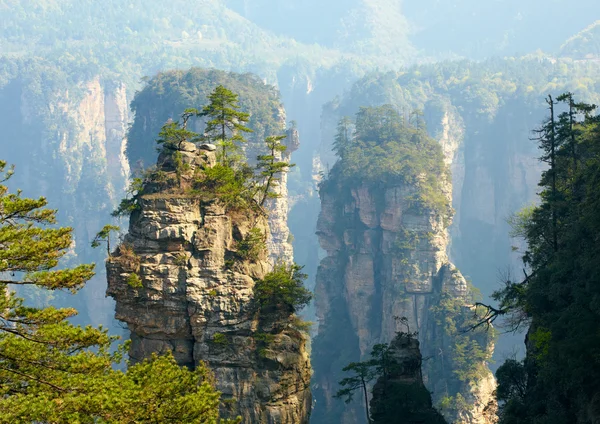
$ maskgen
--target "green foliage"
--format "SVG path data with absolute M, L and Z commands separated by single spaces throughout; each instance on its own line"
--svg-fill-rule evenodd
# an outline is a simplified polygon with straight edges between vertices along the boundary
M 231 165 L 239 160 L 239 148 L 238 143 L 242 143 L 247 141 L 242 134 L 252 132 L 252 130 L 243 125 L 249 121 L 249 113 L 239 111 L 240 107 L 238 103 L 238 95 L 226 88 L 222 85 L 218 85 L 215 89 L 208 97 L 209 103 L 202 110 L 199 116 L 208 117 L 203 139 L 221 146 L 220 162 L 225 165 Z
M 257 176 L 260 182 L 260 189 L 258 195 L 259 197 L 258 204 L 262 207 L 267 199 L 280 197 L 274 190 L 279 184 L 281 174 L 289 171 L 289 169 L 295 165 L 278 159 L 278 155 L 284 154 L 288 147 L 280 143 L 287 136 L 268 136 L 265 141 L 269 152 L 265 155 L 261 155 L 257 156 L 257 163 L 256 167 L 258 171 Z
M 187 254 L 183 252 L 178 252 L 180 253 L 175 254 L 174 261 L 175 265 L 182 267 L 183 267 L 187 266 L 188 262 L 188 258 L 189 259 Z
M 141 278 L 138 273 L 133 272 L 131 273 L 130 273 L 127 279 L 127 284 L 132 288 L 143 288 L 143 283 Z
M 215 333 L 213 336 L 212 341 L 213 343 L 218 345 L 225 346 L 229 344 L 229 340 L 228 340 L 227 336 L 221 333 Z
M 312 295 L 304 286 L 304 281 L 308 276 L 300 271 L 304 268 L 296 264 L 288 265 L 284 263 L 277 263 L 271 272 L 261 279 L 256 281 L 254 288 L 254 298 L 261 310 L 267 312 L 275 310 L 279 311 L 283 310 L 292 313 L 299 310 L 310 302 Z
M 196 177 L 191 194 L 197 194 L 201 196 L 207 196 L 219 199 L 229 209 L 246 209 L 255 207 L 255 187 L 251 182 L 253 178 L 253 171 L 247 164 L 239 164 L 234 168 L 230 166 L 221 164 L 217 164 L 213 167 L 207 168 Z
M 597 300 L 600 296 L 598 280 L 600 251 L 598 247 L 600 194 L 600 118 L 591 116 L 592 106 L 575 102 L 571 93 L 566 93 L 555 100 L 549 96 L 547 100 L 549 115 L 537 132 L 542 155 L 540 159 L 548 163 L 548 167 L 541 177 L 540 203 L 521 217 L 518 234 L 527 241 L 527 249 L 522 256 L 526 271 L 524 279 L 515 281 L 508 279 L 504 288 L 494 294 L 498 307 L 489 307 L 492 316 L 508 316 L 513 328 L 530 323 L 527 341 L 527 356 L 522 364 L 509 359 L 498 371 L 498 399 L 503 402 L 500 423 L 537 422 L 557 424 L 583 422 L 595 401 L 600 379 L 600 367 L 597 335 L 600 330 L 600 311 Z M 564 112 L 557 114 L 560 106 Z
M 107 250 L 107 254 L 109 257 L 111 253 L 110 244 L 110 232 L 120 232 L 120 227 L 113 225 L 107 224 L 98 232 L 94 238 L 91 243 L 91 247 L 94 248 L 100 247 L 101 243 L 106 243 Z
M 402 258 L 409 258 L 412 252 L 416 250 L 420 241 L 419 235 L 418 231 L 407 230 L 403 228 L 398 232 L 397 237 L 391 247 Z
M 327 181 L 323 182 L 323 188 L 334 187 L 336 182 L 346 188 L 365 184 L 374 187 L 387 187 L 399 184 L 407 184 L 416 187 L 411 199 L 414 207 L 433 210 L 448 221 L 451 214 L 449 201 L 443 190 L 443 185 L 449 176 L 439 144 L 428 136 L 424 128 L 410 126 L 391 104 L 379 107 L 362 107 L 356 116 L 354 124 L 355 132 L 351 132 L 352 123 L 345 117 L 339 123 L 334 148 L 340 159 L 333 168 Z
M 138 201 L 142 193 L 144 182 L 143 178 L 135 177 L 131 181 L 126 191 L 127 197 L 121 200 L 119 205 L 116 210 L 112 212 L 112 216 L 118 217 L 121 216 L 128 216 L 135 211 L 139 210 L 140 208 Z
M 243 239 L 236 243 L 237 255 L 243 260 L 248 260 L 256 263 L 265 253 L 267 248 L 266 243 L 266 234 L 263 234 L 261 230 L 255 227 L 250 230 Z
M 343 398 L 346 403 L 349 403 L 353 400 L 354 392 L 358 390 L 366 390 L 367 384 L 376 378 L 377 378 L 377 374 L 374 369 L 374 365 L 370 362 L 352 362 L 343 368 L 342 371 L 354 374 L 341 380 L 338 384 L 343 388 L 338 391 L 335 396 L 337 398 Z
M 187 125 L 190 118 L 195 116 L 199 116 L 200 112 L 196 109 L 188 108 L 181 114 L 182 122 L 180 125 L 179 121 L 165 123 L 162 127 L 159 133 L 159 138 L 155 141 L 159 144 L 161 144 L 163 149 L 180 150 L 183 142 L 194 142 L 198 139 L 198 134 L 187 129 Z
M 527 388 L 527 371 L 522 361 L 518 361 L 514 359 L 509 359 L 504 362 L 496 372 L 496 378 L 498 382 L 498 386 L 496 390 L 496 397 L 503 407 L 505 409 L 510 408 L 509 403 L 517 403 L 522 404 L 525 400 L 525 395 Z
M 253 337 L 257 344 L 257 349 L 258 355 L 262 358 L 267 357 L 268 352 L 272 345 L 275 341 L 275 336 L 274 334 L 258 332 L 259 333 L 255 333 Z
M 527 229 L 528 222 L 530 222 L 536 207 L 535 205 L 532 205 L 524 207 L 517 212 L 512 215 L 508 218 L 508 222 L 511 228 L 510 236 L 514 238 L 518 237 L 522 238 L 526 237 Z
M 491 353 L 488 349 L 489 339 L 495 336 L 493 329 L 473 328 L 478 322 L 471 308 L 465 306 L 465 299 L 457 298 L 444 291 L 438 304 L 432 307 L 433 316 L 438 326 L 442 329 L 445 340 L 449 340 L 450 345 L 441 354 L 440 362 L 447 364 L 446 368 L 453 370 L 451 375 L 446 376 L 449 382 L 448 388 L 459 388 L 463 382 L 467 385 L 474 384 L 486 375 L 487 365 L 491 358 Z M 456 396 L 455 389 L 445 395 Z
M 371 360 L 366 362 L 353 362 L 344 367 L 341 371 L 353 373 L 350 377 L 343 378 L 339 383 L 342 388 L 335 393 L 334 398 L 343 398 L 346 403 L 350 403 L 353 399 L 355 392 L 359 391 L 364 400 L 366 409 L 367 421 L 372 424 L 369 410 L 367 388 L 370 382 L 378 377 Z
M 299 317 L 294 315 L 295 316 L 292 316 L 289 323 L 290 327 L 296 330 L 301 332 L 308 333 L 310 332 L 312 328 L 314 323 L 309 321 L 305 321 L 305 320 Z
M 182 155 L 179 151 L 175 151 L 172 155 L 175 166 L 176 176 L 177 174 L 178 179 L 180 179 L 184 173 L 188 172 L 191 168 L 189 164 L 185 163 L 183 163 L 182 159 Z
M 129 367 L 125 373 L 114 369 L 122 361 L 126 346 L 110 349 L 116 339 L 100 328 L 74 326 L 68 320 L 78 313 L 74 308 L 35 307 L 27 306 L 8 286 L 32 286 L 40 290 L 79 290 L 93 274 L 93 265 L 81 265 L 74 268 L 54 269 L 72 246 L 72 232 L 70 228 L 56 227 L 56 210 L 47 209 L 45 198 L 31 199 L 22 197 L 20 192 L 10 193 L 4 182 L 11 176 L 13 170 L 6 170 L 6 162 L 0 161 L 0 236 L 2 247 L 0 251 L 0 274 L 12 277 L 0 280 L 0 423 L 33 422 L 74 423 L 129 423 L 133 422 L 196 423 L 218 423 L 219 393 L 214 390 L 211 377 L 202 364 L 193 371 L 178 367 L 172 356 L 156 357 Z M 114 228 L 108 226 L 103 229 L 107 238 Z

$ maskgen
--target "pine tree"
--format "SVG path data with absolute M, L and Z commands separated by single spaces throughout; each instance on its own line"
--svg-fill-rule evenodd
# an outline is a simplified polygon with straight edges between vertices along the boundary
M 337 156 L 343 159 L 352 142 L 353 136 L 353 132 L 352 128 L 353 124 L 351 117 L 344 117 L 338 122 L 337 131 L 333 145 L 333 150 Z
M 102 243 L 106 243 L 107 255 L 110 256 L 111 252 L 111 240 L 110 236 L 111 232 L 120 232 L 120 227 L 113 225 L 107 224 L 98 232 L 94 238 L 91 243 L 91 247 L 95 248 L 99 247 Z
M 78 312 L 73 308 L 31 307 L 11 289 L 20 286 L 32 286 L 38 290 L 80 290 L 93 275 L 94 265 L 82 265 L 72 268 L 56 269 L 60 259 L 72 248 L 72 228 L 56 227 L 56 210 L 46 208 L 46 198 L 32 199 L 22 197 L 20 191 L 10 193 L 6 184 L 13 172 L 0 160 L 0 273 L 3 277 L 0 281 L 0 423 L 33 422 L 74 423 L 125 423 L 140 422 L 181 423 L 218 423 L 219 393 L 214 390 L 209 374 L 203 364 L 193 371 L 178 367 L 171 356 L 157 357 L 130 367 L 125 374 L 112 368 L 123 360 L 124 346 L 112 351 L 112 344 L 118 338 L 109 336 L 103 328 L 73 326 L 68 320 Z M 107 237 L 112 228 L 105 227 Z
M 203 139 L 214 143 L 221 146 L 221 163 L 229 166 L 230 161 L 235 161 L 236 157 L 229 157 L 239 149 L 238 143 L 247 142 L 242 133 L 251 133 L 253 131 L 244 125 L 249 119 L 249 114 L 239 111 L 240 107 L 238 104 L 238 95 L 229 90 L 221 85 L 218 85 L 208 98 L 210 103 L 204 107 L 199 115 L 210 119 L 207 123 Z
M 289 168 L 295 165 L 285 161 L 278 160 L 278 154 L 281 154 L 287 150 L 287 147 L 280 142 L 287 136 L 270 136 L 266 138 L 265 142 L 269 151 L 268 155 L 259 155 L 257 158 L 258 177 L 263 180 L 259 190 L 259 197 L 258 204 L 262 207 L 267 199 L 279 197 L 273 190 L 278 184 L 281 178 L 281 174 L 289 171 Z
M 156 142 L 159 144 L 163 145 L 163 148 L 168 148 L 174 150 L 181 150 L 181 145 L 185 142 L 195 142 L 198 138 L 198 134 L 187 129 L 187 125 L 190 118 L 201 115 L 197 109 L 189 108 L 184 110 L 183 114 L 181 115 L 182 119 L 182 123 L 180 125 L 179 121 L 170 121 L 164 124 L 159 133 L 159 137 Z
M 335 396 L 337 398 L 345 398 L 345 402 L 349 404 L 353 399 L 354 392 L 358 390 L 362 393 L 364 400 L 367 420 L 369 424 L 372 422 L 369 409 L 368 392 L 368 386 L 370 382 L 378 377 L 377 373 L 374 369 L 374 364 L 370 361 L 363 362 L 353 362 L 343 368 L 343 372 L 353 372 L 352 376 L 342 379 L 339 383 L 343 388 L 338 391 Z

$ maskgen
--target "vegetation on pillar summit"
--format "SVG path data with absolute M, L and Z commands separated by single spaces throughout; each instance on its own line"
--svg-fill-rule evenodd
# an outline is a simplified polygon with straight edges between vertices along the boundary
M 209 104 L 204 107 L 199 115 L 210 119 L 206 124 L 205 132 L 201 139 L 217 144 L 221 146 L 220 159 L 220 163 L 229 165 L 241 160 L 239 156 L 240 147 L 238 143 L 244 143 L 248 141 L 243 137 L 243 133 L 249 133 L 253 131 L 244 125 L 249 121 L 249 114 L 245 112 L 239 111 L 238 96 L 220 84 L 209 96 Z
M 526 340 L 527 355 L 523 361 L 509 359 L 497 371 L 498 386 L 497 395 L 500 407 L 500 424 L 529 422 L 559 424 L 596 422 L 600 417 L 600 345 L 597 338 L 600 333 L 600 204 L 600 116 L 593 116 L 595 106 L 576 102 L 571 92 L 555 98 L 547 96 L 549 116 L 534 134 L 542 154 L 540 159 L 548 165 L 540 180 L 540 204 L 523 210 L 512 219 L 514 235 L 523 238 L 527 247 L 523 253 L 523 278 L 506 278 L 505 287 L 494 294 L 497 306 L 488 305 L 480 323 L 483 327 L 501 317 L 510 329 L 528 328 Z
M 181 179 L 189 179 L 189 187 L 184 190 L 184 194 L 209 199 L 218 199 L 229 209 L 250 209 L 263 213 L 266 201 L 279 196 L 277 190 L 282 174 L 295 165 L 281 159 L 287 148 L 282 142 L 286 136 L 280 135 L 268 135 L 265 140 L 265 153 L 257 156 L 257 164 L 253 167 L 245 160 L 241 146 L 246 140 L 242 134 L 252 131 L 243 124 L 249 120 L 249 114 L 239 110 L 238 96 L 220 84 L 209 96 L 210 103 L 201 110 L 189 108 L 184 111 L 181 121 L 169 121 L 162 127 L 157 142 L 163 152 L 167 152 L 173 156 L 176 169 L 174 174 L 151 168 L 140 177 L 134 178 L 130 186 L 127 198 L 123 200 L 114 215 L 127 215 L 139 208 L 138 201 L 149 183 L 164 183 L 170 180 L 177 180 L 176 189 L 181 189 Z M 197 167 L 193 168 L 181 162 L 181 150 L 184 142 L 209 142 L 217 145 L 217 163 L 213 166 Z M 199 134 L 188 129 L 189 120 L 199 117 L 209 118 L 203 133 Z
M 56 226 L 56 210 L 48 209 L 45 198 L 32 199 L 10 192 L 6 183 L 14 171 L 0 160 L 0 319 L 0 423 L 33 422 L 71 423 L 130 423 L 135 422 L 188 423 L 232 423 L 240 421 L 218 421 L 220 394 L 215 390 L 208 370 L 202 364 L 192 371 L 178 366 L 172 355 L 158 356 L 129 367 L 125 372 L 114 369 L 122 362 L 126 346 L 112 346 L 118 340 L 101 328 L 75 326 L 68 320 L 78 313 L 74 308 L 31 307 L 15 292 L 26 286 L 42 291 L 68 290 L 75 293 L 94 275 L 94 265 L 81 265 L 74 268 L 58 268 L 59 262 L 73 246 L 72 229 Z M 104 227 L 97 241 L 107 241 L 113 227 Z
M 423 120 L 417 112 L 408 119 L 403 116 L 390 104 L 378 107 L 361 107 L 354 120 L 347 117 L 340 120 L 333 148 L 339 159 L 331 170 L 327 179 L 322 186 L 323 190 L 340 184 L 347 189 L 351 187 L 358 187 L 364 184 L 373 187 L 385 188 L 402 183 L 418 187 L 413 199 L 415 207 L 431 209 L 448 219 L 452 213 L 448 198 L 444 193 L 443 184 L 449 177 L 449 172 L 445 164 L 441 148 L 437 142 L 428 136 Z
M 400 364 L 393 354 L 391 344 L 376 344 L 372 349 L 369 359 L 359 362 L 353 362 L 344 367 L 342 371 L 352 374 L 339 382 L 340 388 L 334 397 L 344 399 L 347 404 L 352 401 L 357 391 L 364 403 L 368 424 L 416 423 L 435 424 L 445 424 L 444 418 L 432 407 L 430 394 L 421 381 L 411 381 L 411 375 L 420 375 L 420 368 L 421 364 L 419 358 Z M 406 318 L 400 318 L 401 322 L 407 326 L 407 331 L 397 333 L 395 342 L 400 342 L 404 345 L 409 346 L 416 342 L 417 333 L 411 333 L 408 327 Z M 373 392 L 369 397 L 369 389 Z M 377 382 L 375 387 L 372 382 Z

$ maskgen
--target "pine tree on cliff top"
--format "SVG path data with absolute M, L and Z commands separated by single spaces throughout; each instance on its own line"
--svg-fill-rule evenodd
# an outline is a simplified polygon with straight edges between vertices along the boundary
M 238 95 L 229 90 L 220 84 L 208 97 L 210 103 L 203 108 L 199 115 L 210 118 L 206 125 L 204 139 L 221 146 L 221 163 L 228 165 L 230 160 L 235 160 L 235 156 L 231 157 L 239 148 L 238 143 L 247 142 L 242 133 L 251 133 L 253 131 L 244 125 L 249 119 L 249 114 L 244 112 L 239 111 L 238 99 Z
M 11 290 L 15 287 L 31 286 L 38 290 L 69 290 L 76 293 L 93 274 L 94 265 L 81 265 L 74 268 L 56 269 L 59 261 L 72 246 L 72 228 L 56 227 L 56 211 L 46 208 L 47 202 L 45 198 L 33 199 L 22 197 L 20 191 L 11 194 L 5 184 L 12 174 L 12 169 L 7 169 L 5 161 L 0 162 L 0 423 L 33 422 L 74 423 L 122 423 L 145 422 L 176 423 L 218 423 L 219 393 L 214 390 L 210 376 L 205 367 L 201 366 L 194 371 L 178 367 L 172 356 L 155 357 L 151 360 L 131 366 L 125 373 L 113 369 L 113 365 L 121 361 L 123 348 L 110 352 L 111 345 L 116 340 L 101 328 L 74 326 L 67 320 L 78 312 L 72 308 L 30 307 Z

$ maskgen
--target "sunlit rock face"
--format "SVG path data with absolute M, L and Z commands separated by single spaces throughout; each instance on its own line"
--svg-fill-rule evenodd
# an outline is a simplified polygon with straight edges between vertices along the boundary
M 346 190 L 342 185 L 328 184 L 321 189 L 322 208 L 317 227 L 319 241 L 326 254 L 319 267 L 317 276 L 316 301 L 319 328 L 313 351 L 317 405 L 315 413 L 318 422 L 329 422 L 327 417 L 340 413 L 343 423 L 363 423 L 360 402 L 338 412 L 340 401 L 333 398 L 342 377 L 341 369 L 351 361 L 366 359 L 375 344 L 390 342 L 399 331 L 418 331 L 424 358 L 428 358 L 423 368 L 425 385 L 433 391 L 434 403 L 439 404 L 444 397 L 460 395 L 469 406 L 460 410 L 445 411 L 447 417 L 451 422 L 488 423 L 494 419 L 484 417 L 483 411 L 493 399 L 494 379 L 484 362 L 480 362 L 478 379 L 462 382 L 454 376 L 454 360 L 448 355 L 455 342 L 444 322 L 456 313 L 467 314 L 472 295 L 471 289 L 460 272 L 447 258 L 448 234 L 442 217 L 431 210 L 415 208 L 410 200 L 416 192 L 415 186 L 402 184 L 376 189 L 371 186 L 361 185 Z M 491 351 L 494 347 L 485 335 L 478 342 L 484 351 Z M 449 181 L 443 189 L 449 197 L 451 190 Z
M 116 300 L 116 318 L 127 323 L 131 334 L 130 356 L 135 361 L 171 350 L 179 364 L 193 367 L 201 361 L 205 362 L 214 374 L 217 388 L 225 400 L 222 412 L 225 417 L 241 416 L 246 423 L 284 424 L 307 423 L 310 415 L 311 397 L 309 386 L 311 371 L 305 336 L 289 325 L 289 319 L 262 316 L 257 313 L 253 291 L 256 280 L 262 278 L 272 267 L 267 251 L 257 259 L 242 259 L 236 254 L 238 242 L 244 238 L 253 227 L 265 234 L 269 233 L 267 217 L 250 211 L 229 211 L 217 200 L 202 200 L 201 196 L 192 196 L 184 192 L 151 184 L 147 186 L 139 207 L 131 216 L 129 231 L 122 244 L 107 262 L 108 294 Z M 180 153 L 182 161 L 194 167 L 212 166 L 215 152 L 186 145 Z M 159 156 L 159 169 L 170 172 L 171 162 L 168 154 Z M 131 284 L 131 274 L 139 276 L 141 283 Z M 185 186 L 185 175 L 180 182 Z

